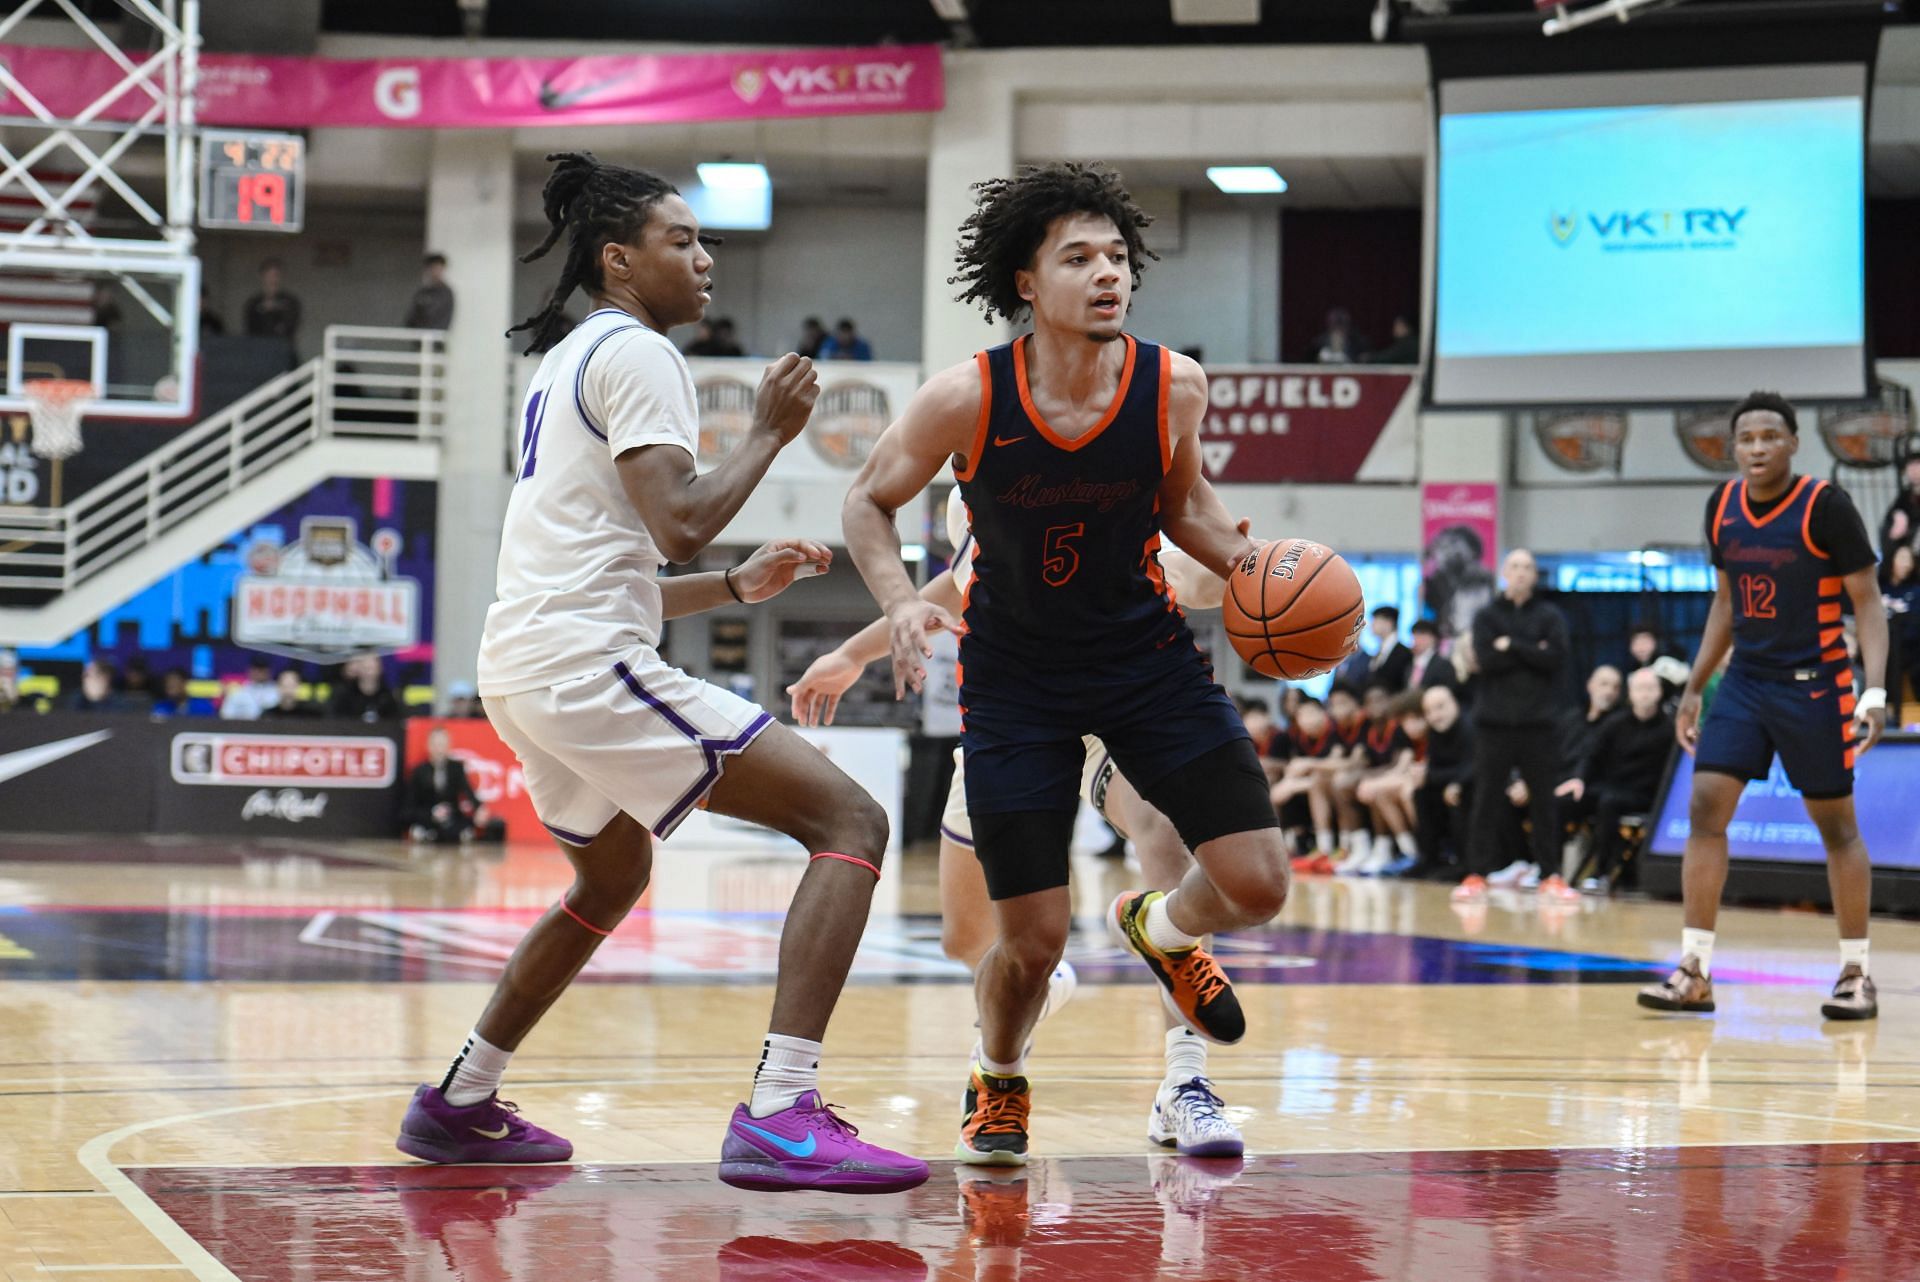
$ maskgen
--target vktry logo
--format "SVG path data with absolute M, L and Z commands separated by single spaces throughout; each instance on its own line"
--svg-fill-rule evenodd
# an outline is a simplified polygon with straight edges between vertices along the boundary
M 913 63 L 862 62 L 788 67 L 768 67 L 765 78 L 778 93 L 788 98 L 853 95 L 880 95 L 894 97 L 904 95 L 915 68 Z M 735 92 L 741 92 L 740 80 L 736 77 Z
M 328 797 L 325 793 L 317 793 L 309 797 L 298 790 L 289 788 L 276 791 L 262 788 L 251 794 L 243 805 L 241 817 L 244 822 L 268 817 L 297 824 L 310 819 L 319 819 L 324 815 Z
M 1549 231 L 1556 243 L 1564 247 L 1573 244 L 1583 229 L 1591 232 L 1604 250 L 1699 247 L 1731 247 L 1742 232 L 1749 208 L 1700 207 L 1664 210 L 1617 210 L 1582 214 L 1554 212 L 1549 213 Z

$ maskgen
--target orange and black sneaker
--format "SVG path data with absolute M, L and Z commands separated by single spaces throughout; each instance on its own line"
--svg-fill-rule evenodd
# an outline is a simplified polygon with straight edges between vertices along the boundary
M 954 1152 L 960 1162 L 979 1165 L 1022 1166 L 1028 1161 L 1028 1124 L 1031 1102 L 1031 1086 L 1026 1076 L 1003 1077 L 988 1073 L 978 1064 L 973 1064 L 963 1103 L 962 1130 Z
M 1216 1043 L 1233 1044 L 1245 1035 L 1245 1016 L 1227 977 L 1210 953 L 1198 946 L 1164 952 L 1150 942 L 1146 928 L 1147 911 L 1154 901 L 1164 898 L 1163 892 L 1123 892 L 1111 905 L 1108 916 L 1109 925 L 1121 943 L 1145 962 L 1160 984 L 1163 1005 L 1198 1035 Z
M 1699 960 L 1690 954 L 1683 958 L 1678 968 L 1662 983 L 1641 988 L 1636 1000 L 1641 1007 L 1660 1011 L 1709 1013 L 1715 1010 L 1711 978 L 1701 973 Z

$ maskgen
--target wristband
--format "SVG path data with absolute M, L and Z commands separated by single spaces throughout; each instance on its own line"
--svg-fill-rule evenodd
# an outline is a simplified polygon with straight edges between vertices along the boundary
M 1857 700 L 1855 708 L 1855 718 L 1861 718 L 1874 710 L 1884 710 L 1887 706 L 1887 693 L 1884 688 L 1874 687 L 1864 691 Z
M 737 602 L 744 604 L 746 603 L 732 583 L 731 578 L 731 567 L 723 572 L 723 579 L 730 593 Z

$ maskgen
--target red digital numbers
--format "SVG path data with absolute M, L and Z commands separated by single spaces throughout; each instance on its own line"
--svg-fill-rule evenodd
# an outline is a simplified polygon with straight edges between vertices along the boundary
M 287 182 L 281 174 L 255 173 L 240 176 L 237 188 L 237 207 L 239 220 L 243 222 L 263 221 L 277 226 L 287 222 Z

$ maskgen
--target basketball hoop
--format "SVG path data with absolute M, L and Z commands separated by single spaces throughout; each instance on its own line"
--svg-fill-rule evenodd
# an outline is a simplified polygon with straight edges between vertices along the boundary
M 81 418 L 95 395 L 95 387 L 87 380 L 65 379 L 37 379 L 26 381 L 22 386 L 32 426 L 31 448 L 34 454 L 47 459 L 63 459 L 78 453 L 82 447 Z

